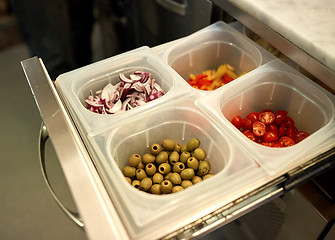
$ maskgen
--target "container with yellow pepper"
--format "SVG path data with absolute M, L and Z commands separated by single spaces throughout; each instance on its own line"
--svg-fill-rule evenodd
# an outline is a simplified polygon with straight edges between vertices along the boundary
M 190 79 L 189 77 L 188 83 L 193 87 L 197 89 L 208 91 L 214 90 L 230 82 L 239 77 L 234 71 L 234 69 L 231 65 L 227 64 L 224 64 L 219 66 L 217 70 L 207 70 L 195 76 L 194 74 L 190 74 Z

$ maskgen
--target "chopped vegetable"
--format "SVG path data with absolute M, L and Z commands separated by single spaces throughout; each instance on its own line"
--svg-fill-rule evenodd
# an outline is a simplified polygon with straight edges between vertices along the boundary
M 165 93 L 156 81 L 151 74 L 143 71 L 135 71 L 134 73 L 129 75 L 129 77 L 121 73 L 119 76 L 120 82 L 114 85 L 109 83 L 101 90 L 95 92 L 95 97 L 91 89 L 89 97 L 85 101 L 87 109 L 95 113 L 102 114 L 114 114 L 120 112 L 126 111 L 156 99 L 164 95 Z
M 217 70 L 207 70 L 201 73 L 196 76 L 194 74 L 190 74 L 190 78 L 188 82 L 191 86 L 197 89 L 211 91 L 209 90 L 214 90 L 230 82 L 239 77 L 234 71 L 234 68 L 228 64 L 224 64 L 224 65 L 219 66 Z

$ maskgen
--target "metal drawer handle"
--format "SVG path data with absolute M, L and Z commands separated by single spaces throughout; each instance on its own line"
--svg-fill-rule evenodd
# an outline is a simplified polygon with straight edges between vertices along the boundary
M 42 121 L 42 123 L 40 128 L 39 137 L 39 146 L 38 144 L 39 152 L 39 157 L 42 174 L 45 182 L 48 188 L 56 202 L 59 206 L 70 219 L 76 223 L 79 227 L 83 228 L 84 224 L 80 218 L 79 214 L 70 210 L 66 207 L 62 203 L 58 198 L 53 189 L 48 178 L 46 169 L 45 158 L 45 146 L 46 142 L 49 137 L 47 129 L 47 128 Z

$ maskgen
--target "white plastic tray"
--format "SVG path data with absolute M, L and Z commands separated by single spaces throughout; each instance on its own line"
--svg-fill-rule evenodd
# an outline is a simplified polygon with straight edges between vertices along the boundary
M 184 38 L 167 44 L 157 51 L 144 47 L 130 51 L 59 76 L 56 81 L 56 86 L 72 116 L 92 156 L 98 170 L 102 175 L 111 197 L 130 234 L 134 239 L 162 237 L 170 231 L 176 230 L 245 194 L 275 178 L 291 167 L 306 161 L 334 144 L 335 135 L 334 110 L 335 101 L 333 96 L 323 89 L 285 64 L 279 61 L 271 61 L 274 57 L 262 50 L 253 42 L 223 22 L 219 22 Z M 121 170 L 126 164 L 129 156 L 134 153 L 143 154 L 151 144 L 159 142 L 165 138 L 171 138 L 181 144 L 193 137 L 198 137 L 208 154 L 215 176 L 179 193 L 167 195 L 152 195 L 133 188 L 124 179 Z M 116 83 L 119 73 L 127 74 L 137 70 L 145 70 L 151 72 L 166 93 L 163 97 L 126 112 L 110 115 L 101 115 L 88 111 L 84 106 L 84 100 L 91 90 L 95 91 L 103 88 L 108 82 Z M 262 146 L 252 142 L 230 124 L 230 119 L 235 115 L 270 108 L 287 110 L 301 128 L 313 134 L 297 145 L 284 149 L 274 149 Z M 227 63 L 233 65 L 238 73 L 249 72 L 228 84 L 213 91 L 205 91 L 194 89 L 186 83 L 189 73 L 197 74 L 204 70 L 215 69 L 220 65 Z

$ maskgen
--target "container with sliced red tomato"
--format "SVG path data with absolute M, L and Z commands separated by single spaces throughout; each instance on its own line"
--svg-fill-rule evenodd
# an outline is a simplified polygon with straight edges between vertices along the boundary
M 295 125 L 295 121 L 288 115 L 287 111 L 283 110 L 279 110 L 274 112 L 270 109 L 265 109 L 260 112 L 252 112 L 243 118 L 239 115 L 234 116 L 231 120 L 231 123 L 239 130 L 248 138 L 253 141 L 259 144 L 270 147 L 275 147 L 279 148 L 292 146 L 300 142 L 310 135 L 306 132 L 298 129 Z
M 206 113 L 215 119 L 221 127 L 247 149 L 252 157 L 270 174 L 282 173 L 290 167 L 299 165 L 335 145 L 335 97 L 330 93 L 309 79 L 277 60 L 274 60 L 241 77 L 237 82 L 233 82 L 212 94 L 203 96 L 197 100 L 197 105 L 202 107 Z

